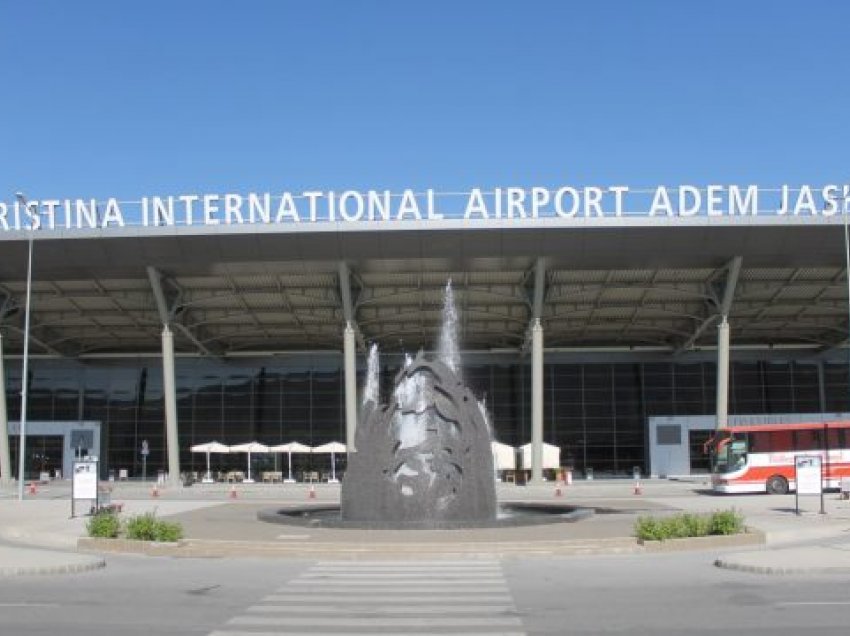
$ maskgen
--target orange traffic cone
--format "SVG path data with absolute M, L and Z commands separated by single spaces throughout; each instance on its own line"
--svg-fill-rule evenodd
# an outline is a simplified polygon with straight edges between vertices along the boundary
M 232 499 L 236 499 L 238 495 L 234 484 L 233 486 L 232 484 L 229 496 Z
M 315 499 L 316 497 L 315 487 L 312 484 L 308 492 L 308 498 L 311 499 Z
M 642 489 L 641 485 L 640 480 L 636 480 L 634 486 L 634 495 L 641 495 L 642 493 Z

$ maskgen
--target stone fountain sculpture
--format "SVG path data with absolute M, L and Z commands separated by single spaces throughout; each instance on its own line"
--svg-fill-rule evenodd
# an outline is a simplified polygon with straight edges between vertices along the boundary
M 439 356 L 428 356 L 421 352 L 396 375 L 392 402 L 381 405 L 377 387 L 377 348 L 372 346 L 362 411 L 355 438 L 356 452 L 349 453 L 348 466 L 342 488 L 341 515 L 343 520 L 373 527 L 447 527 L 473 525 L 495 519 L 496 503 L 490 429 L 485 410 L 462 380 L 456 334 L 457 318 L 450 282 L 446 289 Z

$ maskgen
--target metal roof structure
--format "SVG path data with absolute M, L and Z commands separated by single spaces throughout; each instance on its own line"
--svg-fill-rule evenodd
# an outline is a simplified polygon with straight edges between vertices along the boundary
M 462 343 L 467 350 L 523 350 L 533 318 L 539 312 L 547 349 L 569 348 L 660 349 L 676 353 L 716 344 L 715 325 L 726 302 L 734 347 L 806 347 L 819 352 L 847 343 L 848 296 L 843 235 L 840 225 L 823 223 L 807 225 L 587 228 L 416 229 L 387 231 L 182 233 L 178 231 L 70 236 L 35 236 L 31 329 L 33 354 L 75 357 L 159 353 L 163 319 L 171 321 L 179 353 L 218 356 L 287 351 L 340 350 L 346 320 L 353 322 L 360 343 L 377 342 L 386 351 L 433 348 L 439 328 L 444 286 L 451 279 L 460 313 Z M 21 233 L 0 239 L 0 319 L 7 355 L 21 353 L 26 276 L 27 238 Z

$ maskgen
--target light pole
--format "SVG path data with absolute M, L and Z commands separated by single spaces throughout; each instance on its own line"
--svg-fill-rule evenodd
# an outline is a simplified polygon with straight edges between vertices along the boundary
M 850 232 L 848 229 L 848 213 L 850 206 L 847 201 L 850 201 L 850 192 L 845 188 L 843 200 L 843 211 L 844 238 L 846 265 L 846 273 L 848 289 L 848 338 L 850 338 Z M 850 374 L 850 359 L 848 359 L 848 374 Z M 850 355 L 850 341 L 848 344 L 848 355 Z
M 21 409 L 19 433 L 19 465 L 18 488 L 18 499 L 23 502 L 24 494 L 25 460 L 28 384 L 28 362 L 31 296 L 33 248 L 33 220 L 31 216 L 28 239 L 28 257 L 25 314 L 25 321 L 23 355 L 23 364 L 21 386 Z M 24 195 L 18 191 L 16 198 L 26 211 L 29 207 Z

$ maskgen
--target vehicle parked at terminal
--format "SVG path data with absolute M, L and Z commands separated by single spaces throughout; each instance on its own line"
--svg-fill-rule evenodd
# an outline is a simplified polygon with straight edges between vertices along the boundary
M 842 478 L 850 478 L 850 421 L 838 421 L 730 426 L 719 431 L 706 443 L 706 450 L 711 456 L 713 490 L 718 493 L 754 493 L 785 494 L 796 489 L 795 476 L 795 455 L 816 455 L 822 458 L 824 489 L 839 488 Z

